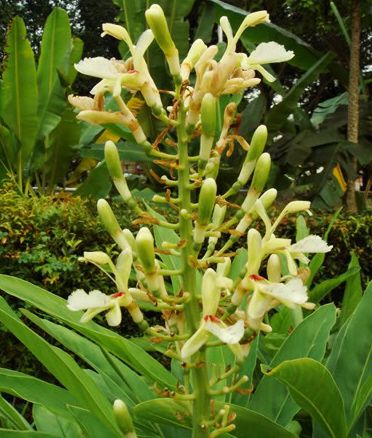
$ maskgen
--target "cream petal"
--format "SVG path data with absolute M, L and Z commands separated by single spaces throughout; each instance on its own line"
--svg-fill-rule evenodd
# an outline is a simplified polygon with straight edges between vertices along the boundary
M 116 301 L 111 309 L 105 315 L 108 325 L 114 327 L 120 325 L 122 318 L 122 316 L 120 306 L 118 301 Z
M 275 42 L 269 42 L 267 43 L 260 43 L 252 52 L 248 58 L 247 62 L 252 65 L 261 64 L 275 63 L 287 61 L 294 57 L 294 51 L 287 51 L 284 46 L 279 44 Z
M 183 360 L 187 359 L 188 358 L 194 354 L 208 341 L 209 335 L 208 331 L 206 330 L 205 329 L 203 324 L 194 334 L 193 336 L 192 336 L 186 341 L 181 350 L 181 356 Z
M 218 338 L 223 342 L 227 344 L 235 344 L 240 341 L 244 334 L 244 324 L 243 320 L 239 320 L 233 325 L 228 327 L 224 327 L 221 323 L 215 323 L 208 320 L 205 324 L 205 329 Z
M 292 245 L 288 248 L 289 251 L 295 253 L 325 253 L 330 251 L 334 247 L 327 245 L 327 242 L 323 240 L 320 236 L 314 235 L 310 235 L 296 243 Z
M 277 299 L 277 300 L 290 307 L 293 307 L 293 305 L 302 305 L 308 300 L 307 289 L 306 287 L 299 278 L 293 278 L 287 284 L 279 283 L 274 283 L 263 285 L 261 287 L 261 291 Z
M 78 63 L 74 65 L 76 70 L 81 73 L 86 75 L 103 79 L 104 78 L 114 78 L 117 76 L 118 72 L 113 61 L 107 59 L 103 57 L 96 57 L 94 58 L 85 58 Z

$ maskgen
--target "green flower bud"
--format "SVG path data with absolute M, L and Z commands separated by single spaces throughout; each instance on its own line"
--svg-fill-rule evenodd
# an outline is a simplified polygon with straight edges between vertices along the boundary
M 219 303 L 220 297 L 220 288 L 217 287 L 217 283 L 216 279 L 217 275 L 215 271 L 211 268 L 208 268 L 205 272 L 203 276 L 202 283 L 202 297 L 203 317 L 210 315 L 215 315 L 217 311 Z
M 123 174 L 120 157 L 116 145 L 111 141 L 107 141 L 105 144 L 104 152 L 106 163 L 110 176 L 114 179 L 119 179 L 123 178 Z
M 135 437 L 134 428 L 131 416 L 125 403 L 122 400 L 118 399 L 114 401 L 113 408 L 114 415 L 117 423 L 120 429 L 124 434 L 128 438 L 132 436 Z
M 99 199 L 97 203 L 97 210 L 101 221 L 105 228 L 117 244 L 124 251 L 129 245 L 125 236 L 111 208 L 107 201 L 103 199 Z
M 123 229 L 122 232 L 131 248 L 134 255 L 136 255 L 137 251 L 136 245 L 136 241 L 134 236 L 130 230 L 128 229 Z
M 161 49 L 165 55 L 172 75 L 179 75 L 180 71 L 180 68 L 178 55 L 178 51 L 171 36 L 166 19 L 166 18 L 162 9 L 159 5 L 153 4 L 145 13 L 147 23 L 152 31 L 157 42 Z
M 267 140 L 268 133 L 267 129 L 265 125 L 262 125 L 258 126 L 253 135 L 251 141 L 249 150 L 246 157 L 246 161 L 248 161 L 257 160 L 258 158 L 262 153 L 265 147 Z
M 129 201 L 132 197 L 131 193 L 129 189 L 124 175 L 122 170 L 120 158 L 116 145 L 111 141 L 107 141 L 105 145 L 105 157 L 107 168 L 115 186 L 125 202 Z
M 208 137 L 214 137 L 216 128 L 216 108 L 217 102 L 215 97 L 210 93 L 206 93 L 203 98 L 201 105 L 201 130 L 204 135 Z
M 289 203 L 288 203 L 283 211 L 284 212 L 285 210 L 285 214 L 293 213 L 297 213 L 297 212 L 309 210 L 311 205 L 310 201 L 293 201 Z
M 217 187 L 216 182 L 213 178 L 208 178 L 203 181 L 200 192 L 199 196 L 198 209 L 198 220 L 199 224 L 206 226 L 209 222 L 215 204 L 215 200 L 217 191 Z
M 137 253 L 141 263 L 146 273 L 152 273 L 155 269 L 155 263 L 154 240 L 151 231 L 146 227 L 141 227 L 136 237 L 136 241 Z
M 224 219 L 226 213 L 227 207 L 226 205 L 222 206 L 216 204 L 214 208 L 213 214 L 212 217 L 212 223 L 216 226 L 217 226 L 221 225 Z
M 271 156 L 267 153 L 263 153 L 257 161 L 250 189 L 254 189 L 256 193 L 261 193 L 267 181 L 269 174 L 271 166 Z

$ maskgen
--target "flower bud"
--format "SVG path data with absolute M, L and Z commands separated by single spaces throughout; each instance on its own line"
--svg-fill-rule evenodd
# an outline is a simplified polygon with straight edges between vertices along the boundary
M 256 190 L 256 193 L 261 193 L 267 181 L 269 175 L 271 164 L 271 158 L 268 153 L 264 153 L 258 158 L 257 162 L 252 181 L 250 189 Z
M 310 201 L 293 201 L 289 203 L 288 203 L 284 209 L 283 212 L 285 212 L 285 214 L 293 213 L 297 213 L 297 212 L 309 210 L 311 205 Z
M 115 124 L 123 122 L 123 115 L 119 112 L 111 112 L 92 110 L 82 110 L 76 117 L 77 119 L 93 124 Z
M 132 432 L 134 432 L 134 428 L 131 416 L 126 405 L 122 400 L 118 399 L 114 401 L 113 408 L 114 415 L 117 423 L 120 429 L 126 436 Z
M 212 212 L 215 204 L 215 200 L 217 191 L 217 187 L 216 182 L 213 178 L 208 178 L 203 181 L 199 196 L 198 207 L 198 223 L 205 226 L 209 223 Z
M 123 173 L 121 165 L 120 157 L 116 145 L 111 141 L 107 141 L 105 145 L 105 151 L 104 149 L 106 163 L 109 173 L 113 181 L 115 186 L 122 197 L 124 201 L 128 201 L 132 196 Z
M 196 63 L 207 48 L 206 44 L 200 39 L 196 39 L 191 46 L 188 53 L 186 57 L 183 61 L 181 65 L 181 76 L 183 81 L 188 79 L 191 71 L 194 67 Z
M 229 274 L 231 266 L 231 261 L 230 257 L 224 257 L 224 262 L 222 263 L 218 263 L 217 266 L 217 274 L 221 275 L 222 276 L 226 276 Z
M 253 135 L 251 141 L 249 150 L 246 159 L 248 161 L 256 160 L 259 158 L 263 151 L 265 147 L 267 140 L 268 133 L 267 128 L 265 125 L 261 125 L 259 126 L 258 126 Z
M 103 225 L 117 244 L 124 251 L 129 245 L 125 236 L 111 208 L 107 201 L 103 199 L 99 199 L 97 203 L 97 209 L 99 217 Z
M 92 252 L 84 252 L 83 256 L 86 261 L 94 263 L 99 265 L 112 264 L 110 257 L 105 253 L 101 251 L 96 251 Z
M 262 242 L 262 238 L 259 232 L 255 228 L 251 228 L 248 233 L 247 237 L 248 253 L 248 258 L 246 266 L 247 271 L 247 275 L 258 274 L 259 269 L 261 264 L 262 256 L 261 258 Z
M 151 231 L 146 227 L 141 227 L 136 237 L 136 241 L 137 253 L 141 263 L 146 273 L 152 273 L 155 269 L 155 263 L 154 240 Z
M 128 229 L 123 229 L 122 232 L 131 248 L 134 255 L 136 255 L 137 250 L 136 245 L 136 241 L 134 236 L 130 230 Z
M 131 39 L 126 29 L 122 26 L 116 24 L 110 23 L 103 23 L 102 26 L 103 32 L 101 36 L 109 35 L 119 40 L 121 40 L 125 41 L 128 45 L 128 46 L 133 45 L 131 41 Z
M 183 361 L 187 359 L 198 351 L 208 340 L 209 336 L 209 332 L 201 325 L 197 331 L 186 341 L 181 350 L 181 357 Z
M 265 209 L 268 209 L 273 203 L 276 199 L 277 195 L 277 190 L 273 188 L 267 190 L 260 196 L 259 200 L 260 199 Z
M 217 311 L 219 303 L 220 297 L 220 288 L 218 288 L 216 280 L 217 274 L 212 268 L 208 268 L 205 272 L 203 276 L 202 283 L 202 297 L 203 317 L 210 315 L 215 315 Z
M 118 283 L 119 290 L 123 292 L 127 291 L 129 278 L 133 261 L 132 252 L 130 248 L 125 249 L 127 250 L 122 251 L 119 255 L 117 259 L 116 266 L 116 279 Z
M 269 258 L 268 257 L 267 268 L 267 277 L 270 282 L 279 283 L 280 283 L 281 279 L 281 264 L 280 257 L 276 254 L 271 254 Z
M 212 217 L 212 221 L 213 225 L 217 226 L 221 225 L 224 219 L 226 213 L 227 207 L 226 205 L 221 206 L 217 204 L 215 204 L 215 205 Z
M 170 34 L 167 22 L 163 11 L 161 7 L 157 4 L 153 4 L 150 8 L 146 10 L 145 14 L 147 23 L 152 31 L 157 42 L 161 49 L 165 55 L 172 75 L 179 75 L 180 71 L 179 59 L 178 56 L 178 51 Z
M 208 137 L 214 137 L 216 128 L 216 108 L 217 102 L 215 97 L 210 93 L 206 93 L 202 99 L 201 108 L 201 128 L 202 134 Z

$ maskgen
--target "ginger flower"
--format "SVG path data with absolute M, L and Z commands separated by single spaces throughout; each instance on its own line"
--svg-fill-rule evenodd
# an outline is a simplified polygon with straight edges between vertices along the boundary
M 229 346 L 229 347 L 237 357 L 238 361 L 242 355 L 239 343 L 244 334 L 244 323 L 241 319 L 231 326 L 228 326 L 216 316 L 222 289 L 231 289 L 233 284 L 232 280 L 217 273 L 209 267 L 204 274 L 202 282 L 202 297 L 203 313 L 200 325 L 196 332 L 186 341 L 181 350 L 181 355 L 183 360 L 187 359 L 195 353 L 207 343 L 212 334 Z
M 250 279 L 254 286 L 253 293 L 250 297 L 246 312 L 247 317 L 247 321 L 250 327 L 255 330 L 260 330 L 268 332 L 272 330 L 270 326 L 262 322 L 265 315 L 268 311 L 280 304 L 282 304 L 289 308 L 293 309 L 297 307 L 302 307 L 308 309 L 314 308 L 315 304 L 307 302 L 308 298 L 307 289 L 300 278 L 292 278 L 286 283 L 279 283 L 271 282 L 258 275 L 251 275 Z
M 106 312 L 105 317 L 109 326 L 118 326 L 121 322 L 122 317 L 120 308 L 122 300 L 125 295 L 122 291 L 111 295 L 107 295 L 98 290 L 93 290 L 87 293 L 82 289 L 76 289 L 68 298 L 68 302 L 67 307 L 72 311 L 87 310 L 79 320 L 84 323 L 90 321 L 99 313 Z
M 284 46 L 279 44 L 275 42 L 269 42 L 267 43 L 260 43 L 252 52 L 248 57 L 245 55 L 242 61 L 242 68 L 247 69 L 251 69 L 259 71 L 262 75 L 267 81 L 271 82 L 275 81 L 275 77 L 270 74 L 262 65 L 267 64 L 283 62 L 290 60 L 294 57 L 294 51 L 287 51 Z

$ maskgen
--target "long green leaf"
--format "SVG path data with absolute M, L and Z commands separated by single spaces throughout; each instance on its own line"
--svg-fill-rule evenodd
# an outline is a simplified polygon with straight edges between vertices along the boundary
M 271 108 L 266 115 L 265 119 L 269 130 L 276 133 L 286 122 L 289 115 L 297 110 L 298 102 L 306 87 L 313 82 L 332 60 L 332 55 L 328 52 L 316 62 L 308 69 L 288 92 L 287 94 L 283 96 L 283 100 L 279 103 Z
M 0 436 L 3 438 L 60 438 L 59 435 L 52 434 L 34 431 L 19 431 L 0 428 Z
M 7 304 L 4 299 L 0 296 L 0 320 L 32 353 L 54 376 L 58 380 L 71 392 L 82 405 L 92 411 L 97 417 L 101 421 L 111 430 L 113 437 L 122 436 L 116 425 L 111 406 L 108 401 L 97 388 L 92 381 L 69 355 L 60 349 L 49 344 L 42 338 L 25 325 L 15 314 Z
M 28 311 L 23 309 L 22 313 L 26 315 L 29 319 L 67 348 L 82 359 L 99 373 L 105 376 L 113 382 L 123 391 L 129 396 L 131 404 L 153 398 L 155 395 L 141 377 L 110 354 L 102 349 L 92 342 L 71 330 L 67 328 L 47 320 L 40 318 Z
M 4 417 L 15 429 L 22 430 L 28 430 L 32 429 L 31 427 L 24 417 L 6 400 L 0 395 L 0 416 Z
M 6 56 L 6 60 L 1 87 L 1 117 L 9 128 L 13 130 L 20 146 L 19 157 L 19 161 L 23 166 L 30 157 L 34 147 L 37 132 L 38 118 L 37 114 L 38 96 L 35 62 L 33 53 L 29 42 L 26 38 L 26 29 L 23 20 L 19 17 L 15 17 L 12 22 L 7 38 L 7 44 L 5 50 Z
M 372 283 L 370 283 L 357 307 L 347 322 L 343 325 L 336 338 L 330 355 L 327 362 L 327 366 L 339 387 L 345 403 L 346 416 L 350 426 L 356 422 L 361 412 L 360 405 L 360 393 L 366 390 L 362 387 L 366 381 L 370 381 L 372 374 L 372 346 L 371 342 L 372 336 L 372 320 L 371 316 L 372 300 Z M 358 409 L 355 408 L 359 405 Z
M 78 401 L 65 389 L 28 375 L 17 371 L 0 368 L 0 391 L 14 396 L 34 404 L 47 405 L 50 410 L 60 415 L 66 415 L 66 410 L 65 406 L 68 404 L 78 404 Z
M 156 360 L 132 342 L 108 329 L 98 325 L 93 322 L 85 323 L 80 323 L 81 313 L 68 311 L 65 300 L 41 288 L 23 280 L 10 276 L 0 274 L 0 288 L 7 293 L 20 299 L 38 308 L 48 314 L 66 323 L 116 356 L 145 376 L 169 388 L 174 388 L 176 384 L 176 379 Z
M 266 372 L 266 375 L 275 377 L 285 384 L 289 389 L 291 395 L 297 403 L 311 415 L 314 421 L 319 423 L 331 438 L 341 438 L 346 437 L 346 422 L 343 401 L 338 387 L 327 368 L 320 363 L 310 358 L 304 358 L 289 361 L 285 361 L 273 369 Z
M 48 141 L 48 146 L 46 152 L 46 161 L 43 166 L 43 169 L 47 183 L 50 188 L 54 188 L 58 184 L 64 184 L 64 179 L 70 167 L 72 158 L 77 153 L 72 147 L 79 143 L 80 130 L 80 126 L 76 120 L 76 116 L 71 109 L 66 109 L 58 125 L 50 134 Z
M 48 17 L 45 25 L 41 45 L 41 49 L 37 72 L 37 78 L 39 90 L 39 108 L 38 108 L 40 119 L 39 136 L 45 136 L 55 128 L 61 119 L 62 114 L 66 105 L 63 89 L 59 81 L 58 71 L 62 66 L 70 52 L 71 48 L 71 32 L 68 15 L 66 11 L 60 8 L 55 8 Z
M 350 262 L 348 266 L 348 270 L 355 268 L 357 272 L 346 280 L 346 284 L 343 297 L 341 309 L 341 314 L 339 320 L 340 325 L 344 324 L 350 316 L 354 311 L 361 299 L 363 294 L 362 292 L 361 279 L 361 269 L 358 258 L 355 253 L 352 253 Z
M 341 284 L 356 275 L 360 272 L 360 267 L 354 265 L 349 267 L 347 271 L 334 278 L 328 279 L 323 281 L 314 287 L 309 293 L 309 300 L 314 303 L 318 303 L 334 289 Z
M 71 415 L 67 418 L 63 416 L 55 414 L 46 407 L 41 405 L 34 405 L 33 408 L 32 413 L 35 425 L 38 431 L 46 433 L 54 434 L 62 438 L 69 437 L 83 438 L 84 436 L 82 431 L 77 423 Z
M 284 342 L 269 365 L 271 369 L 277 366 L 284 361 L 305 357 L 309 357 L 320 361 L 324 355 L 330 331 L 336 320 L 336 308 L 331 304 L 323 306 L 303 320 Z M 299 409 L 298 405 L 290 398 L 289 391 L 283 383 L 265 376 L 260 381 L 248 405 L 249 408 L 259 412 L 278 423 L 284 426 L 288 424 Z

